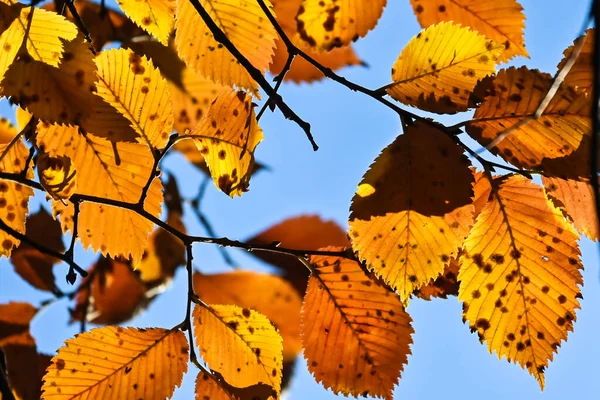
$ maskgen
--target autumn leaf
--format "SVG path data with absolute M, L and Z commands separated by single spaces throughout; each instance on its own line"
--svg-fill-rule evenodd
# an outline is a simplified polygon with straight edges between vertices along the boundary
M 581 51 L 574 64 L 564 80 L 563 85 L 570 86 L 581 92 L 591 93 L 593 81 L 593 75 L 594 71 L 593 62 L 593 53 L 595 29 L 591 28 L 586 31 L 584 35 L 575 40 L 574 44 L 564 51 L 564 56 L 558 65 L 558 70 L 562 70 L 568 61 L 576 47 L 583 41 Z
M 119 0 L 117 2 L 123 11 L 139 26 L 158 39 L 162 44 L 166 45 L 170 34 L 173 28 L 176 8 L 176 0 Z
M 414 37 L 403 50 L 392 69 L 392 84 L 386 85 L 387 93 L 395 99 L 405 104 L 436 113 L 455 113 L 473 106 L 469 101 L 469 97 L 479 79 L 494 72 L 497 58 L 505 46 L 494 42 L 466 27 L 447 22 L 431 26 Z
M 101 257 L 89 270 L 89 276 L 82 282 L 75 298 L 75 307 L 71 313 L 71 323 L 79 321 L 85 316 L 87 321 L 97 324 L 109 325 L 122 323 L 132 318 L 142 308 L 146 305 L 146 287 L 138 276 L 126 262 Z
M 460 256 L 460 251 L 458 256 L 452 258 L 444 268 L 444 271 L 434 279 L 432 278 L 428 284 L 420 287 L 413 292 L 413 296 L 426 300 L 430 300 L 433 298 L 441 298 L 445 299 L 449 296 L 458 296 L 459 283 L 457 279 L 458 273 L 460 268 L 460 264 L 458 260 Z
M 230 90 L 219 95 L 213 102 L 207 114 L 200 122 L 197 127 L 186 136 L 194 139 L 196 145 L 204 157 L 212 175 L 215 185 L 226 194 L 232 197 L 239 196 L 248 191 L 250 178 L 255 161 L 254 152 L 256 147 L 264 137 L 255 115 L 251 96 L 241 91 Z
M 70 158 L 64 156 L 54 157 L 49 156 L 47 153 L 42 152 L 38 155 L 37 166 L 38 174 L 40 182 L 49 196 L 55 200 L 67 200 L 76 192 L 77 188 L 76 171 L 72 163 Z
M 214 372 L 212 373 L 201 371 L 197 376 L 196 381 L 195 394 L 196 392 L 195 400 L 240 400 L 244 399 L 261 400 L 266 400 L 270 398 L 274 395 L 273 389 L 268 385 L 261 383 L 242 388 L 234 387 L 227 383 L 220 374 Z
M 513 67 L 499 71 L 496 76 L 484 78 L 476 87 L 473 97 L 482 102 L 475 112 L 473 119 L 466 126 L 466 132 L 485 146 L 509 129 L 512 131 L 497 144 L 497 153 L 508 162 L 516 166 L 527 168 L 534 168 L 540 165 L 544 159 L 550 159 L 565 156 L 577 149 L 583 137 L 591 128 L 590 101 L 584 93 L 579 93 L 569 87 L 561 85 L 542 115 L 537 119 L 533 116 L 554 81 L 550 75 L 522 67 L 518 69 Z
M 10 260 L 13 265 L 15 270 L 23 279 L 36 288 L 45 291 L 55 291 L 57 288 L 53 271 L 53 266 L 60 261 L 60 260 L 41 252 L 27 243 L 22 242 L 12 253 Z M 64 253 L 64 248 L 61 227 L 43 207 L 37 213 L 28 215 L 26 220 L 27 236 L 35 242 L 43 245 L 59 253 Z
M 108 199 L 118 200 L 127 203 L 137 203 L 148 180 L 151 176 L 154 159 L 152 152 L 146 145 L 133 143 L 120 143 L 112 145 L 109 141 L 90 134 L 85 134 L 77 127 L 69 127 L 61 125 L 46 125 L 42 123 L 38 127 L 37 145 L 43 147 L 52 157 L 65 156 L 71 159 L 77 171 L 78 193 Z M 152 230 L 154 224 L 133 211 L 116 207 L 87 202 L 80 205 L 78 227 L 79 237 L 85 248 L 91 247 L 96 251 L 100 250 L 103 255 L 131 257 L 135 261 L 140 259 L 147 244 L 149 234 Z M 157 217 L 161 210 L 162 196 L 160 179 L 154 178 L 143 203 L 144 210 Z M 54 202 L 55 214 L 60 213 L 63 232 L 73 229 L 73 205 L 69 202 L 66 207 L 59 202 Z
M 225 47 L 216 41 L 212 33 L 189 0 L 177 0 L 176 34 L 175 42 L 178 53 L 188 66 L 204 77 L 221 84 L 228 86 L 235 86 L 257 92 L 258 86 L 249 74 Z M 252 0 L 198 0 L 217 25 L 240 52 L 258 70 L 263 71 L 267 69 L 271 60 L 274 44 L 277 34 L 273 26 L 269 23 L 257 2 Z M 269 1 L 265 0 L 266 5 L 270 6 Z
M 77 35 L 77 29 L 75 25 L 56 13 L 33 7 L 28 7 L 13 0 L 9 0 L 0 3 L 0 9 L 2 17 L 0 29 L 5 28 L 0 34 L 0 48 L 4 51 L 0 52 L 0 84 L 8 68 L 14 60 L 23 44 L 27 52 L 29 59 L 41 62 L 54 67 L 58 66 L 63 54 L 63 44 L 61 40 L 72 41 Z
M 322 219 L 319 215 L 302 215 L 288 218 L 274 225 L 246 240 L 246 243 L 268 245 L 274 243 L 279 243 L 281 247 L 299 250 L 317 250 L 324 247 L 333 246 L 350 247 L 350 243 L 343 228 L 334 221 Z M 250 253 L 252 255 L 278 268 L 283 273 L 283 277 L 291 283 L 300 295 L 305 295 L 309 272 L 302 263 L 295 258 L 271 252 L 257 250 Z
M 31 336 L 29 330 L 30 323 L 38 311 L 35 307 L 28 303 L 20 302 L 10 302 L 7 304 L 0 304 L 0 347 L 4 347 L 11 344 L 22 345 L 28 345 L 35 344 L 34 340 Z
M 486 341 L 490 353 L 496 352 L 501 357 L 506 356 L 508 361 L 518 363 L 537 379 L 543 390 L 544 384 L 544 371 L 562 341 L 567 339 L 567 333 L 572 330 L 575 317 L 575 309 L 579 308 L 580 288 L 582 282 L 576 232 L 545 196 L 543 189 L 520 175 L 495 179 L 492 185 L 494 193 L 479 216 L 465 243 L 462 264 L 459 274 L 460 285 L 459 298 L 463 303 L 463 315 L 473 331 L 478 331 L 481 342 Z
M 230 305 L 216 305 L 208 306 L 197 304 L 193 312 L 196 343 L 200 349 L 200 353 L 212 370 L 218 372 L 233 386 L 242 388 L 262 383 L 270 386 L 279 395 L 282 372 L 282 341 L 280 336 L 269 320 L 263 315 L 253 310 Z
M 2 118 L 0 121 L 0 172 L 18 174 L 24 173 L 25 177 L 29 179 L 33 178 L 33 171 L 31 163 L 27 166 L 27 161 L 29 157 L 29 151 L 21 138 L 16 128 L 10 124 L 7 120 Z M 0 179 L 0 218 L 3 223 L 20 233 L 25 233 L 25 222 L 28 211 L 29 198 L 34 194 L 32 189 L 19 183 Z M 12 249 L 19 245 L 20 241 L 2 230 L 0 233 L 0 256 L 10 256 Z
M 356 262 L 338 257 L 312 256 L 311 261 L 315 269 L 310 278 L 302 310 L 302 328 L 304 351 L 309 370 L 320 383 L 337 394 L 380 397 L 391 399 L 393 386 L 397 383 L 409 355 L 413 330 L 410 317 L 405 311 L 400 298 L 376 279 L 366 274 Z M 338 248 L 326 248 L 326 250 L 341 250 Z
M 499 57 L 499 61 L 504 62 L 518 55 L 529 57 L 524 42 L 525 17 L 522 6 L 515 0 L 410 0 L 421 27 L 425 28 L 443 21 L 452 21 L 457 24 L 467 26 L 494 41 L 505 45 L 505 49 Z
M 149 400 L 160 400 L 171 397 L 176 387 L 180 385 L 187 368 L 189 347 L 183 331 L 154 328 L 146 329 L 111 327 L 92 329 L 66 341 L 64 346 L 59 349 L 44 377 L 43 394 L 44 398 L 63 399 L 83 399 L 96 397 L 132 400 L 143 398 Z
M 364 177 L 352 201 L 349 223 L 349 235 L 352 241 L 352 247 L 371 270 L 399 293 L 403 301 L 407 301 L 414 290 L 434 279 L 444 271 L 444 266 L 457 252 L 467 234 L 471 224 L 473 208 L 471 199 L 473 178 L 468 161 L 458 146 L 441 131 L 430 125 L 419 122 L 405 129 L 405 133 L 399 137 L 380 154 Z
M 154 67 L 151 60 L 137 55 L 132 50 L 118 49 L 103 51 L 96 59 L 98 81 L 97 86 L 97 94 L 129 120 L 133 129 L 142 137 L 140 141 L 154 148 L 163 148 L 166 144 L 173 129 L 172 103 L 166 80 L 162 77 L 158 69 Z
M 378 21 L 382 14 L 387 2 L 386 0 L 303 0 L 300 8 L 296 17 L 299 37 L 310 46 L 322 51 L 327 51 L 333 48 L 345 46 L 365 35 L 376 26 Z
M 196 272 L 193 277 L 194 291 L 206 302 L 212 304 L 234 304 L 240 307 L 255 310 L 267 317 L 275 325 L 283 339 L 283 356 L 284 362 L 295 358 L 302 349 L 300 334 L 300 311 L 302 300 L 300 296 L 288 282 L 275 275 L 265 274 L 248 271 L 236 271 L 231 273 L 207 275 Z
M 139 55 L 144 55 L 153 62 L 154 66 L 158 68 L 167 82 L 168 89 L 171 94 L 174 122 L 174 129 L 182 135 L 188 129 L 193 129 L 207 112 L 212 101 L 221 93 L 228 89 L 201 76 L 191 69 L 187 67 L 177 54 L 174 48 L 165 46 L 155 41 L 149 40 L 141 40 L 127 45 Z M 180 143 L 176 143 L 175 148 L 177 149 Z M 200 152 L 196 149 L 196 153 Z
M 357 65 L 364 64 L 356 55 L 354 49 L 350 45 L 332 49 L 326 52 L 320 52 L 314 49 L 297 36 L 297 29 L 296 16 L 299 10 L 303 0 L 273 0 L 273 8 L 277 21 L 293 44 L 320 64 L 334 71 L 346 66 Z M 297 83 L 304 82 L 312 82 L 323 79 L 325 77 L 318 69 L 301 57 L 295 57 L 288 72 L 286 74 L 284 80 Z M 281 38 L 276 39 L 275 51 L 272 62 L 270 66 L 270 72 L 274 75 L 280 74 L 284 68 L 289 55 L 285 44 Z

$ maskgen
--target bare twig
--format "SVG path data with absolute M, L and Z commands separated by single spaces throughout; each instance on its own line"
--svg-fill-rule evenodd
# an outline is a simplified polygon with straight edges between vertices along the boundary
M 73 17 L 75 23 L 79 30 L 83 33 L 85 38 L 89 45 L 90 49 L 95 56 L 97 53 L 93 45 L 93 41 L 90 33 L 88 29 L 81 18 L 74 4 L 74 0 L 66 0 L 65 4 L 68 9 Z

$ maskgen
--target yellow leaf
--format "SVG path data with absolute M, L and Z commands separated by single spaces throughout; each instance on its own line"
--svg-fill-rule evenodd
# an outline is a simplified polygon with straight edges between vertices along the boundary
M 64 346 L 59 349 L 44 377 L 43 397 L 57 400 L 99 398 L 107 399 L 134 400 L 141 398 L 148 400 L 161 400 L 171 397 L 176 387 L 182 383 L 183 374 L 187 371 L 188 353 L 189 347 L 184 334 L 178 330 L 168 330 L 157 328 L 142 329 L 114 327 L 110 326 L 91 330 L 66 341 Z
M 166 80 L 162 77 L 159 70 L 153 66 L 152 61 L 137 55 L 131 50 L 121 49 L 112 49 L 102 52 L 95 60 L 98 78 L 97 94 L 129 120 L 133 129 L 142 137 L 140 141 L 154 148 L 163 148 L 166 144 L 173 129 L 172 103 Z
M 77 191 L 76 172 L 70 158 L 62 156 L 56 157 L 51 157 L 46 153 L 42 153 L 38 155 L 37 166 L 38 174 L 40 182 L 48 194 L 55 200 L 67 200 Z
M 304 0 L 297 15 L 299 37 L 309 45 L 321 51 L 344 46 L 364 36 L 375 27 L 386 5 L 387 0 Z
M 468 232 L 473 220 L 472 191 L 471 185 L 473 178 L 467 158 L 462 154 L 462 149 L 443 133 L 430 125 L 419 122 L 411 126 L 382 152 L 365 175 L 352 202 L 349 223 L 349 233 L 353 248 L 368 267 L 399 293 L 403 301 L 407 301 L 414 290 L 435 278 L 444 271 L 444 266 L 457 252 Z M 444 162 L 435 162 L 438 158 Z
M 167 80 L 168 88 L 172 98 L 174 121 L 174 129 L 183 135 L 187 129 L 193 129 L 207 112 L 211 103 L 217 96 L 228 88 L 202 77 L 186 65 L 179 57 L 173 48 L 164 46 L 157 42 L 149 40 L 142 40 L 130 44 L 131 48 L 141 55 L 146 55 L 160 71 L 163 77 Z M 193 144 L 190 148 L 201 157 L 199 152 Z M 177 150 L 181 148 L 181 141 L 174 146 Z
M 563 81 L 563 85 L 567 85 L 572 87 L 579 91 L 590 93 L 592 89 L 594 68 L 593 63 L 594 41 L 595 29 L 591 28 L 586 31 L 585 35 L 582 36 L 575 40 L 574 44 L 564 51 L 564 56 L 557 68 L 561 71 L 573 53 L 575 47 L 583 40 L 584 42 L 580 53 L 575 63 Z
M 413 330 L 410 315 L 406 313 L 399 297 L 371 276 L 367 275 L 356 262 L 342 258 L 321 256 L 313 256 L 310 261 L 316 268 L 315 274 L 311 275 L 302 309 L 302 326 L 304 353 L 309 369 L 316 379 L 335 393 L 356 396 L 371 396 L 391 399 L 393 387 L 397 383 L 410 351 Z M 341 250 L 338 248 L 327 248 L 327 250 Z
M 294 288 L 286 281 L 276 275 L 262 274 L 250 271 L 236 271 L 231 273 L 207 275 L 196 272 L 193 278 L 195 292 L 199 294 L 204 302 L 215 304 L 234 304 L 241 307 L 256 310 L 265 316 L 274 323 L 283 339 L 283 355 L 284 361 L 289 361 L 296 357 L 302 349 L 300 334 L 300 318 L 301 298 Z
M 18 104 L 41 120 L 52 123 L 78 124 L 87 132 L 92 132 L 98 136 L 120 141 L 133 141 L 137 135 L 126 118 L 95 94 L 96 67 L 89 46 L 79 37 L 65 45 L 64 57 L 58 69 L 39 62 L 20 58 L 9 70 L 3 83 L 5 96 L 9 97 L 12 102 Z
M 25 234 L 25 222 L 28 209 L 29 198 L 34 194 L 32 189 L 15 182 L 0 179 L 0 219 L 6 224 L 15 230 L 21 233 Z M 9 123 L 6 119 L 2 118 L 0 122 L 0 172 L 19 174 L 23 172 L 29 157 L 29 150 L 21 138 L 16 128 Z M 20 241 L 2 230 L 0 230 L 0 256 L 5 256 L 9 257 L 13 248 L 19 245 Z M 25 175 L 28 179 L 33 179 L 34 175 L 31 163 L 30 162 Z
M 315 50 L 297 36 L 297 29 L 296 16 L 303 0 L 273 0 L 273 8 L 277 21 L 293 44 L 303 51 L 322 65 L 334 71 L 346 66 L 362 64 L 362 61 L 358 58 L 353 49 L 350 45 L 333 49 L 327 52 L 320 52 Z M 311 82 L 323 79 L 324 75 L 302 57 L 296 57 L 285 77 L 284 81 L 292 81 L 297 83 L 304 82 Z M 284 42 L 279 37 L 276 42 L 274 57 L 270 67 L 270 72 L 275 75 L 279 74 L 283 69 L 288 57 L 287 49 Z
M 241 195 L 248 190 L 250 177 L 255 163 L 254 152 L 256 147 L 264 137 L 261 129 L 256 120 L 251 96 L 241 91 L 230 90 L 221 94 L 213 102 L 207 114 L 193 131 L 187 136 L 193 138 L 198 148 L 205 159 L 215 183 L 222 191 L 232 197 Z
M 458 295 L 459 284 L 457 278 L 460 267 L 460 263 L 458 260 L 460 256 L 460 251 L 458 256 L 451 259 L 445 267 L 443 273 L 438 276 L 434 279 L 431 279 L 429 283 L 417 289 L 413 292 L 413 296 L 429 301 L 433 298 L 441 298 L 445 299 L 449 296 L 454 296 Z
M 121 8 L 127 15 L 132 20 L 139 26 L 158 39 L 161 43 L 166 45 L 170 34 L 173 28 L 176 4 L 176 0 L 118 0 L 117 2 Z
M 4 50 L 0 54 L 0 84 L 8 68 L 15 58 L 24 41 L 29 58 L 55 67 L 59 65 L 63 52 L 63 44 L 62 40 L 71 41 L 77 36 L 77 29 L 75 25 L 56 13 L 33 7 L 28 7 L 13 0 L 0 4 L 0 10 L 4 24 L 0 25 L 0 29 L 4 26 L 5 30 L 0 34 L 0 49 Z
M 578 237 L 571 226 L 545 196 L 543 189 L 520 175 L 494 180 L 494 194 L 479 216 L 465 243 L 465 251 L 459 275 L 460 285 L 459 298 L 463 302 L 463 314 L 473 330 L 478 332 L 481 341 L 487 341 L 488 350 L 519 364 L 537 379 L 543 390 L 544 382 L 544 371 L 562 341 L 567 339 L 567 332 L 572 330 L 575 317 L 575 309 L 579 307 L 580 290 L 578 286 L 582 284 L 580 254 L 577 244 Z
M 235 86 L 256 92 L 258 88 L 257 84 L 227 49 L 216 41 L 213 35 L 189 0 L 177 0 L 177 11 L 175 43 L 178 53 L 188 66 L 204 77 L 227 86 Z M 263 71 L 268 68 L 273 52 L 274 43 L 277 33 L 264 14 L 257 2 L 253 0 L 199 0 L 200 3 L 215 22 L 246 59 L 259 70 Z M 266 5 L 270 6 L 269 0 L 265 0 Z
M 229 383 L 235 387 L 243 388 L 261 383 L 269 385 L 279 396 L 282 374 L 282 339 L 268 319 L 256 311 L 231 305 L 214 305 L 210 306 L 196 305 L 193 313 L 194 321 L 196 342 L 204 359 L 213 371 L 218 371 Z
M 76 170 L 77 193 L 136 204 L 139 200 L 143 189 L 152 173 L 154 158 L 148 146 L 135 143 L 113 143 L 90 134 L 83 134 L 77 126 L 73 127 L 40 123 L 38 127 L 37 144 L 45 149 L 51 157 L 65 156 L 71 159 Z M 78 223 L 79 237 L 85 248 L 91 247 L 96 251 L 100 250 L 105 255 L 132 257 L 135 262 L 140 259 L 147 245 L 149 234 L 152 230 L 154 224 L 133 211 L 106 205 L 85 202 L 81 205 Z M 154 178 L 144 202 L 144 209 L 153 215 L 159 217 L 161 210 L 162 196 L 160 179 Z M 61 211 L 61 223 L 64 231 L 72 230 L 73 205 L 69 203 L 67 208 Z
M 220 374 L 213 372 L 212 374 L 201 370 L 196 379 L 195 400 L 242 400 L 246 399 L 259 400 L 265 400 L 271 398 L 274 393 L 271 386 L 261 383 L 242 388 L 234 387 L 227 383 Z
M 525 17 L 522 6 L 515 0 L 410 0 L 419 22 L 423 28 L 444 21 L 448 21 L 467 26 L 494 41 L 505 45 L 505 49 L 499 57 L 500 61 L 504 62 L 518 55 L 529 57 L 524 44 L 524 23 Z
M 475 112 L 473 119 L 466 126 L 467 133 L 483 145 L 487 145 L 508 129 L 518 126 L 511 133 L 498 143 L 496 152 L 508 162 L 519 167 L 534 168 L 540 165 L 544 159 L 562 157 L 569 154 L 579 147 L 583 137 L 591 128 L 591 119 L 590 114 L 591 102 L 584 93 L 578 93 L 573 89 L 562 84 L 539 119 L 533 119 L 534 114 L 554 81 L 550 75 L 522 67 L 518 69 L 513 67 L 500 71 L 496 76 L 483 79 L 477 86 L 473 96 L 483 103 Z
M 504 47 L 467 28 L 448 22 L 429 27 L 412 39 L 403 50 L 392 69 L 392 84 L 386 86 L 388 94 L 402 103 L 437 113 L 454 113 L 465 110 L 473 105 L 469 102 L 469 97 L 479 79 L 494 72 L 498 56 Z
M 595 241 L 600 239 L 600 235 L 595 205 L 594 192 L 589 180 L 584 180 L 580 181 L 573 179 L 566 179 L 554 177 L 548 177 L 544 176 L 542 179 L 548 197 L 553 201 L 554 205 L 563 211 L 572 221 L 574 226 L 580 233 L 585 235 Z
M 7 304 L 0 304 L 0 347 L 4 347 L 11 344 L 20 345 L 29 345 L 36 344 L 29 331 L 30 323 L 38 311 L 34 306 L 28 303 L 20 302 L 10 302 Z

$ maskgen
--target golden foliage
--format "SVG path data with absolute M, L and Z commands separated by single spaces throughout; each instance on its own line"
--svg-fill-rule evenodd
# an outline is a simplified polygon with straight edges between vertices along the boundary
M 283 340 L 283 356 L 284 362 L 294 359 L 302 350 L 300 335 L 300 312 L 302 301 L 300 296 L 289 283 L 276 275 L 262 274 L 250 271 L 236 271 L 231 273 L 206 275 L 196 272 L 193 277 L 195 293 L 199 294 L 204 301 L 211 304 L 234 304 L 240 307 L 255 310 L 267 317 L 276 327 Z
M 130 121 L 132 128 L 143 138 L 138 140 L 154 148 L 163 148 L 166 144 L 173 127 L 174 120 L 172 112 L 172 104 L 166 81 L 161 75 L 158 69 L 154 67 L 151 60 L 137 55 L 132 50 L 118 49 L 112 49 L 103 52 L 95 59 L 98 79 L 97 94 L 110 104 Z
M 282 374 L 282 341 L 281 337 L 268 319 L 256 311 L 231 305 L 216 305 L 208 306 L 201 304 L 195 306 L 193 313 L 196 343 L 200 349 L 200 353 L 212 370 L 220 373 L 228 383 L 236 387 L 243 388 L 259 383 L 268 385 L 272 388 L 274 398 L 278 398 Z
M 423 28 L 444 21 L 452 21 L 463 26 L 467 26 L 494 41 L 505 45 L 505 49 L 499 57 L 500 61 L 504 62 L 518 55 L 529 57 L 524 42 L 525 17 L 522 6 L 515 0 L 410 0 L 419 22 Z
M 393 386 L 397 383 L 409 355 L 413 330 L 410 316 L 406 313 L 399 297 L 371 276 L 366 274 L 356 262 L 342 258 L 323 256 L 312 256 L 311 261 L 315 269 L 310 278 L 302 310 L 302 326 L 304 353 L 309 369 L 317 381 L 337 394 L 380 397 L 391 399 Z
M 30 179 L 33 178 L 33 170 L 30 162 L 27 166 L 27 161 L 29 157 L 29 151 L 23 141 L 17 129 L 13 126 L 5 119 L 0 119 L 0 172 L 18 174 L 24 172 L 26 177 Z M 25 222 L 28 211 L 29 198 L 33 195 L 33 190 L 30 188 L 18 183 L 0 179 L 0 219 L 11 228 L 21 233 L 25 233 Z M 10 256 L 12 249 L 19 245 L 20 241 L 2 230 L 0 232 L 0 256 Z
M 321 51 L 326 51 L 347 45 L 361 37 L 365 36 L 369 31 L 375 27 L 385 8 L 387 0 L 304 0 L 296 17 L 298 25 L 298 33 L 300 38 L 309 45 Z
M 562 341 L 573 328 L 575 309 L 579 307 L 580 290 L 578 285 L 582 284 L 577 236 L 574 230 L 545 196 L 543 189 L 521 176 L 495 179 L 492 184 L 493 195 L 484 208 L 464 244 L 464 255 L 461 259 L 459 300 L 463 301 L 463 314 L 473 330 L 478 332 L 481 342 L 486 341 L 490 352 L 494 352 L 512 362 L 518 363 L 535 377 L 543 389 L 544 383 L 544 371 Z
M 380 154 L 364 177 L 352 201 L 349 223 L 349 233 L 353 248 L 368 267 L 399 293 L 403 301 L 407 301 L 413 291 L 436 277 L 444 271 L 444 266 L 458 251 L 472 223 L 471 184 L 473 178 L 468 161 L 458 146 L 442 132 L 429 125 L 419 122 L 411 126 Z M 427 153 L 431 157 L 422 157 Z M 388 179 L 393 173 L 394 179 Z
M 142 329 L 114 327 L 110 326 L 91 330 L 66 341 L 64 346 L 59 349 L 44 377 L 43 394 L 45 398 L 62 399 L 80 399 L 93 398 L 135 400 L 140 398 L 160 400 L 171 397 L 176 387 L 180 385 L 184 374 L 187 370 L 188 353 L 189 347 L 184 333 L 178 330 L 169 330 L 157 328 Z
M 215 40 L 213 35 L 189 0 L 177 0 L 177 13 L 175 42 L 178 53 L 188 66 L 204 77 L 221 84 L 228 86 L 235 86 L 257 92 L 258 86 L 246 71 L 226 48 Z M 263 13 L 256 1 L 250 0 L 198 0 L 218 26 L 239 51 L 256 68 L 262 71 L 267 69 L 272 58 L 274 43 L 277 35 L 273 27 L 267 23 Z M 252 32 L 253 39 L 248 41 L 248 32 Z M 269 4 L 268 0 L 264 1 Z
M 215 185 L 226 194 L 232 197 L 239 196 L 248 191 L 250 178 L 255 163 L 254 152 L 256 147 L 264 137 L 262 130 L 258 125 L 255 114 L 251 96 L 241 91 L 230 90 L 219 95 L 212 103 L 207 114 L 187 136 L 193 138 L 200 152 L 204 157 L 213 178 Z
M 166 45 L 170 34 L 173 28 L 176 8 L 176 0 L 118 0 L 117 2 L 124 12 L 139 26 L 158 39 L 162 44 Z
M 557 69 L 562 70 L 565 65 L 571 56 L 575 48 L 583 41 L 581 51 L 575 63 L 565 78 L 562 84 L 570 86 L 579 91 L 591 93 L 593 80 L 593 51 L 595 29 L 591 28 L 586 31 L 584 35 L 575 40 L 574 44 L 564 51 L 564 56 L 558 65 Z
M 481 104 L 476 110 L 473 118 L 466 127 L 467 132 L 484 146 L 509 129 L 515 129 L 496 146 L 498 154 L 514 165 L 526 168 L 534 168 L 540 165 L 544 159 L 562 157 L 569 154 L 579 147 L 583 137 L 591 128 L 590 107 L 590 100 L 584 93 L 579 93 L 567 86 L 561 86 L 541 116 L 535 120 L 534 115 L 553 82 L 550 75 L 522 67 L 518 69 L 513 67 L 499 71 L 496 76 L 483 79 L 475 89 L 474 96 Z
M 40 182 L 50 197 L 56 200 L 68 200 L 77 189 L 76 180 L 76 171 L 72 164 L 71 159 L 63 156 L 55 157 L 50 157 L 47 153 L 43 153 L 38 156 L 37 167 Z
M 386 86 L 388 94 L 402 103 L 437 113 L 455 113 L 473 106 L 469 101 L 469 97 L 479 79 L 494 72 L 498 56 L 504 47 L 469 29 L 447 22 L 429 27 L 413 38 L 403 50 L 392 69 L 392 84 Z
M 151 176 L 154 159 L 151 151 L 146 145 L 122 142 L 113 145 L 107 140 L 84 133 L 77 127 L 69 127 L 62 125 L 46 125 L 42 123 L 38 126 L 37 144 L 44 147 L 51 157 L 65 156 L 71 159 L 77 171 L 76 179 L 78 193 L 102 198 L 119 200 L 128 203 L 135 203 L 139 201 L 143 188 Z M 91 247 L 96 251 L 100 250 L 103 255 L 131 257 L 136 261 L 141 257 L 148 241 L 148 236 L 154 224 L 133 211 L 111 206 L 85 202 L 81 206 L 78 224 L 79 237 L 85 247 Z M 155 216 L 160 215 L 162 199 L 160 179 L 154 178 L 143 204 L 145 210 Z M 63 232 L 73 229 L 73 206 L 70 202 L 65 210 L 60 210 Z

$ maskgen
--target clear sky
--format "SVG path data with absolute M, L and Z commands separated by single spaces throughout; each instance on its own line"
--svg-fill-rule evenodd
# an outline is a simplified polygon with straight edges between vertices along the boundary
M 306 85 L 284 84 L 281 90 L 283 97 L 298 114 L 312 124 L 312 131 L 321 150 L 314 153 L 298 126 L 282 118 L 280 113 L 267 113 L 260 122 L 267 138 L 257 147 L 257 158 L 271 167 L 271 171 L 258 174 L 251 181 L 250 193 L 232 200 L 212 187 L 206 197 L 203 210 L 208 214 L 219 234 L 235 239 L 243 239 L 285 218 L 306 213 L 316 213 L 327 219 L 334 219 L 346 228 L 350 200 L 362 176 L 379 152 L 401 132 L 397 115 L 373 100 L 331 82 Z M 412 354 L 394 394 L 396 399 L 462 398 L 509 399 L 598 399 L 600 388 L 598 376 L 600 317 L 600 293 L 597 246 L 586 239 L 580 241 L 585 266 L 582 309 L 577 315 L 576 328 L 546 371 L 546 389 L 542 394 L 535 379 L 519 367 L 491 355 L 461 321 L 461 308 L 458 300 L 412 301 L 408 309 L 414 321 Z M 563 52 L 578 34 L 589 6 L 589 0 L 520 0 L 527 16 L 525 38 L 531 59 L 514 59 L 510 65 L 524 65 L 554 74 Z M 390 0 L 377 29 L 355 44 L 359 56 L 369 64 L 369 68 L 357 67 L 343 70 L 341 74 L 368 87 L 375 88 L 389 83 L 391 67 L 404 46 L 420 30 L 408 0 Z M 186 292 L 185 275 L 182 268 L 170 289 L 159 297 L 148 310 L 127 324 L 138 327 L 172 327 L 183 319 Z M 65 339 L 77 333 L 78 326 L 65 327 L 68 320 L 67 303 L 63 300 L 42 312 L 33 325 L 33 331 L 41 351 L 52 354 Z M 5 259 L 0 262 L 0 302 L 11 300 L 31 301 L 35 304 L 49 297 L 47 293 L 37 292 L 15 277 L 11 266 Z M 305 361 L 301 357 L 287 399 L 334 399 L 334 395 L 315 383 L 307 371 Z M 184 163 L 179 154 L 167 157 L 166 168 L 176 173 L 184 196 L 192 197 L 196 192 L 203 175 Z M 197 245 L 194 249 L 196 267 L 205 272 L 228 270 L 213 246 Z M 195 373 L 193 369 L 175 395 L 175 399 L 192 399 Z M 243 252 L 235 251 L 231 253 L 241 268 L 267 268 Z M 189 232 L 204 234 L 189 209 L 184 220 Z M 87 267 L 96 257 L 78 248 L 77 261 Z M 11 118 L 15 112 L 4 101 L 0 103 L 0 115 Z M 452 123 L 468 118 L 467 113 L 453 117 L 435 117 L 442 122 Z M 66 266 L 55 267 L 58 281 L 63 284 Z M 31 208 L 37 210 L 39 200 Z

